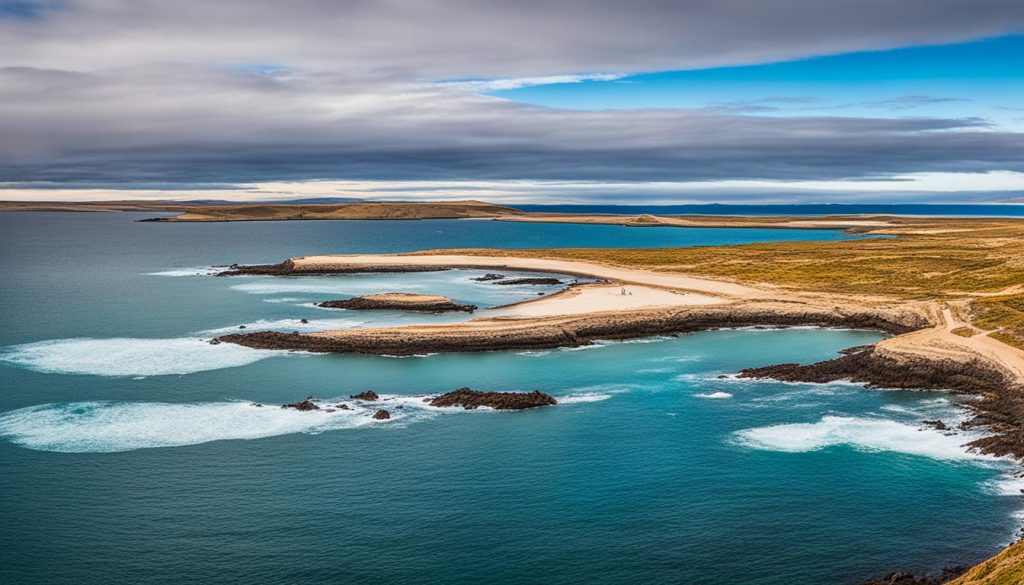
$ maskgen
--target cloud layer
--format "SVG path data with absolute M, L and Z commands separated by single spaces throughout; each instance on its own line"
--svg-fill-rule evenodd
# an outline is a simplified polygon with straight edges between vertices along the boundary
M 476 92 L 545 83 L 614 78 L 631 72 L 750 63 L 828 53 L 960 40 L 1024 29 L 1024 6 L 1018 0 L 837 0 L 826 3 L 813 0 L 566 1 L 485 2 L 464 0 L 367 1 L 296 0 L 292 2 L 111 0 L 27 1 L 0 4 L 0 181 L 123 184 L 154 182 L 177 184 L 243 183 L 321 179 L 374 180 L 545 180 L 602 181 L 831 180 L 926 172 L 1024 171 L 1024 136 L 973 119 L 810 117 L 757 117 L 757 109 L 571 111 L 527 106 Z M 888 108 L 929 97 L 909 96 Z
M 96 69 L 161 62 L 269 64 L 315 70 L 400 70 L 422 77 L 525 77 L 589 72 L 620 73 L 755 63 L 824 54 L 956 41 L 1015 32 L 1024 28 L 1024 8 L 1018 0 L 807 0 L 539 0 L 292 0 L 285 2 L 242 0 L 19 0 L 11 16 L 0 19 L 0 65 L 69 69 Z

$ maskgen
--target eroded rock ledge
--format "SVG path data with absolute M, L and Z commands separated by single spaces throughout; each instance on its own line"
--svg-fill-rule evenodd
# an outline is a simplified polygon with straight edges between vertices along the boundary
M 1024 458 L 1024 389 L 1015 384 L 1006 374 L 979 360 L 959 361 L 911 356 L 897 358 L 881 353 L 872 345 L 834 359 L 808 365 L 782 364 L 742 370 L 738 376 L 746 378 L 765 378 L 785 381 L 821 383 L 843 380 L 864 383 L 870 388 L 950 390 L 957 393 L 977 395 L 978 399 L 964 404 L 973 410 L 975 416 L 963 425 L 967 428 L 986 427 L 996 434 L 967 443 L 969 447 L 985 454 Z
M 404 293 L 384 293 L 367 295 L 348 299 L 325 301 L 316 305 L 322 307 L 355 310 L 394 310 L 436 313 L 455 311 L 460 311 L 472 313 L 477 309 L 477 305 L 467 304 L 459 304 L 446 297 L 437 295 L 423 295 Z
M 359 353 L 377 355 L 411 355 L 442 352 L 461 352 L 540 349 L 589 345 L 596 340 L 611 340 L 694 332 L 708 329 L 759 326 L 812 326 L 873 329 L 893 333 L 902 333 L 928 326 L 927 320 L 913 313 L 887 313 L 866 311 L 840 314 L 831 308 L 776 304 L 736 306 L 724 305 L 597 314 L 526 320 L 508 320 L 494 319 L 447 326 L 415 326 L 333 331 L 309 334 L 270 332 L 239 333 L 223 336 L 217 340 L 259 349 L 277 349 L 332 353 Z
M 384 273 L 429 272 L 449 270 L 455 267 L 419 265 L 412 264 L 406 265 L 386 265 L 366 267 L 356 265 L 348 266 L 321 266 L 299 267 L 290 259 L 277 264 L 255 265 L 244 265 L 232 264 L 225 271 L 218 272 L 215 276 L 267 275 L 272 276 L 288 276 L 328 274 Z

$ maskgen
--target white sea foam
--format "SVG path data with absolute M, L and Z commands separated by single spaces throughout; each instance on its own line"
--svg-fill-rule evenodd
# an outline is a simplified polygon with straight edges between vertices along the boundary
M 366 426 L 375 422 L 365 409 L 303 412 L 271 406 L 256 407 L 244 402 L 228 402 L 197 404 L 84 402 L 68 404 L 51 404 L 17 410 L 0 416 L 0 435 L 19 445 L 36 450 L 64 452 L 114 452 L 146 448 L 182 446 L 227 439 L 253 439 L 302 432 L 309 433 Z M 392 415 L 400 419 L 403 415 L 400 410 Z
M 468 410 L 461 407 L 432 407 L 427 402 L 435 395 L 381 395 L 379 400 L 366 402 L 340 398 L 315 400 L 321 410 L 301 411 L 281 408 L 273 403 L 260 406 L 240 401 L 182 404 L 147 402 L 90 402 L 46 404 L 0 414 L 0 438 L 33 450 L 76 453 L 91 452 L 117 452 L 148 448 L 184 446 L 222 440 L 255 439 L 297 433 L 315 434 L 330 431 L 368 427 L 399 428 L 444 414 L 497 412 L 487 408 Z M 605 400 L 609 395 L 578 395 L 566 396 L 564 404 Z M 388 409 L 391 419 L 383 421 L 374 420 L 371 415 L 378 409 Z M 348 409 L 335 408 L 340 403 L 347 404 Z
M 813 451 L 836 445 L 846 445 L 860 450 L 897 452 L 945 460 L 974 460 L 988 458 L 968 451 L 962 446 L 973 438 L 962 434 L 949 434 L 887 419 L 843 416 L 825 416 L 819 422 L 784 424 L 742 430 L 734 434 L 738 444 L 757 449 L 796 453 Z
M 986 491 L 1002 496 L 1020 496 L 1024 495 L 1024 477 L 1019 477 L 1015 475 L 1008 474 L 996 479 L 988 481 L 985 485 Z M 1024 510 L 1020 512 L 1024 515 Z
M 300 319 L 259 320 L 243 324 L 246 330 L 265 331 L 294 331 L 307 332 L 340 329 L 350 329 L 365 325 L 369 321 L 354 319 L 334 318 L 336 319 L 317 319 L 307 320 L 307 323 L 302 323 Z M 198 332 L 199 335 L 216 336 L 239 332 L 239 325 L 233 325 L 224 327 L 211 329 Z
M 730 393 L 718 391 L 717 392 L 705 393 L 699 393 L 694 395 L 697 397 L 709 399 L 728 399 L 734 397 Z
M 562 396 L 556 398 L 559 404 L 568 404 L 587 403 L 603 401 L 612 398 L 612 394 L 607 393 L 585 392 L 586 393 L 581 393 Z
M 263 302 L 270 303 L 305 303 L 306 299 L 299 297 L 277 297 L 271 298 L 263 299 Z M 308 303 L 312 306 L 316 306 L 312 303 Z
M 203 267 L 197 267 L 173 269 L 170 270 L 147 273 L 147 275 L 176 277 L 185 276 L 204 276 L 216 274 L 219 270 L 213 267 L 207 266 Z
M 191 373 L 201 371 L 242 366 L 273 356 L 290 355 L 286 352 L 252 349 L 233 344 L 212 345 L 198 338 L 147 339 L 143 338 L 117 338 L 101 339 L 79 338 L 46 341 L 7 347 L 0 355 L 0 360 L 26 368 L 46 373 L 85 374 L 105 376 L 146 376 Z

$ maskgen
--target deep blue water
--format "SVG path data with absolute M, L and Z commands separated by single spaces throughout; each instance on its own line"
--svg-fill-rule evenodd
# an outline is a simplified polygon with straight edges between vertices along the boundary
M 536 295 L 536 287 L 505 289 L 469 280 L 483 271 L 289 278 L 214 278 L 203 267 L 234 262 L 266 262 L 314 252 L 383 252 L 456 246 L 475 247 L 697 245 L 785 239 L 832 239 L 836 232 L 631 228 L 467 221 L 192 224 L 133 223 L 133 214 L 17 214 L 0 214 L 3 322 L 0 348 L 0 583 L 533 583 L 844 584 L 898 568 L 932 572 L 951 562 L 976 562 L 1012 539 L 1021 505 L 1004 464 L 968 455 L 958 446 L 968 438 L 920 429 L 920 419 L 961 415 L 942 393 L 879 392 L 848 384 L 802 385 L 719 378 L 747 366 L 826 359 L 845 347 L 876 341 L 876 332 L 809 329 L 719 331 L 562 351 L 438 355 L 413 358 L 281 354 L 199 341 L 242 324 L 287 330 L 465 318 L 322 310 L 311 302 L 357 294 L 402 290 L 441 293 L 486 307 Z M 561 399 L 558 407 L 517 413 L 465 412 L 426 408 L 418 396 L 461 386 L 490 390 L 541 389 Z M 395 419 L 372 424 L 366 407 L 332 413 L 302 413 L 273 407 L 311 395 L 338 400 L 368 388 L 382 394 Z
M 845 214 L 898 214 L 952 216 L 1000 216 L 1019 217 L 1024 216 L 1024 205 L 1016 204 L 783 204 L 776 205 L 760 204 L 698 204 L 676 205 L 594 205 L 565 204 L 561 205 L 516 205 L 519 209 L 535 211 L 590 213 L 629 214 L 647 213 L 656 214 L 760 215 L 822 215 Z

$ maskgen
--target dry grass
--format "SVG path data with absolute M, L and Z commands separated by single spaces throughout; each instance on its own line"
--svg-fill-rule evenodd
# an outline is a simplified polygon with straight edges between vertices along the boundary
M 1024 221 L 1000 219 L 932 219 L 908 221 L 904 226 L 880 229 L 874 233 L 903 233 L 899 237 L 820 242 L 777 242 L 735 246 L 641 249 L 468 250 L 460 253 L 575 259 L 629 267 L 702 275 L 752 283 L 767 283 L 811 291 L 888 295 L 904 298 L 950 298 L 975 293 L 991 293 L 1024 284 Z
M 1024 294 L 1015 294 L 983 298 L 971 302 L 972 323 L 980 328 L 993 331 L 990 336 L 1002 342 L 1012 346 L 1024 349 Z
M 971 327 L 959 327 L 951 330 L 952 333 L 959 336 L 963 337 L 968 338 L 972 337 L 978 333 L 978 331 Z
M 975 566 L 962 576 L 950 582 L 946 585 L 1019 585 L 1024 583 L 1024 540 L 1010 546 L 994 557 Z

